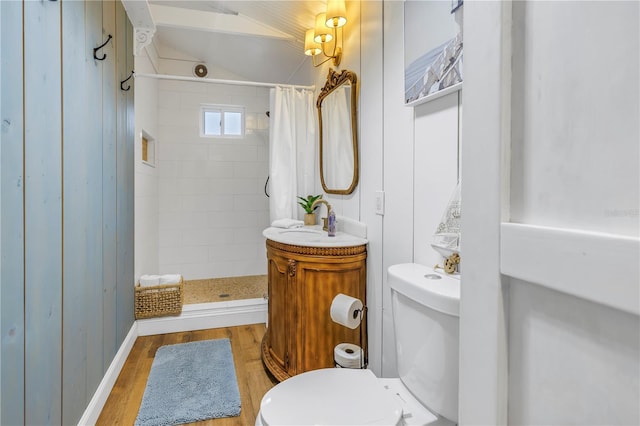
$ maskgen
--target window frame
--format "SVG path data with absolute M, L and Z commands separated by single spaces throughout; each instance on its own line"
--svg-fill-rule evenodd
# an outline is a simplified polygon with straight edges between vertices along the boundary
M 200 137 L 211 138 L 239 139 L 245 137 L 246 131 L 245 127 L 246 119 L 246 110 L 244 106 L 236 105 L 208 104 L 201 104 L 200 109 L 200 127 L 199 129 Z M 220 134 L 209 134 L 205 133 L 205 114 L 208 112 L 217 112 L 221 114 Z M 224 125 L 225 121 L 225 113 L 240 113 L 241 117 L 240 130 L 241 130 L 240 134 L 226 134 Z

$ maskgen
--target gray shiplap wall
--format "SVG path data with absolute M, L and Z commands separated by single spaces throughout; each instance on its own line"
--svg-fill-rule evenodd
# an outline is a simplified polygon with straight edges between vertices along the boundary
M 0 166 L 1 204 L 0 224 L 1 260 L 0 316 L 1 346 L 1 424 L 76 424 L 133 322 L 133 91 L 120 91 L 120 82 L 132 71 L 132 29 L 120 1 L 83 1 L 63 0 L 55 2 L 1 2 L 1 114 L 2 124 Z M 108 56 L 104 61 L 93 60 L 93 48 L 105 41 L 109 33 L 114 37 L 101 52 Z

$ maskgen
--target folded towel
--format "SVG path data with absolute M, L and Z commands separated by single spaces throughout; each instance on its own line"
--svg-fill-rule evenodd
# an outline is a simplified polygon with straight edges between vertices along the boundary
M 139 283 L 141 287 L 154 286 L 156 286 L 160 284 L 160 276 L 156 275 L 142 275 L 139 280 Z
M 182 277 L 180 274 L 165 274 L 163 275 L 142 275 L 139 280 L 139 285 L 142 287 L 155 286 L 162 285 L 177 284 L 181 281 Z
M 183 277 L 179 274 L 164 274 L 166 275 L 162 275 L 159 277 L 161 286 L 162 285 L 173 284 L 178 284 L 182 278 Z
M 290 228 L 296 228 L 304 226 L 304 222 L 300 220 L 288 219 L 278 219 L 273 221 L 271 225 L 272 227 L 283 228 L 287 229 Z

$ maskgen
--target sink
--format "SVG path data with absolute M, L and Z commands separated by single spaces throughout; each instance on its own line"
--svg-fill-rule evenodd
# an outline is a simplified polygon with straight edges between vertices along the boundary
M 365 238 L 347 233 L 343 231 L 337 231 L 335 237 L 329 237 L 327 232 L 322 230 L 320 225 L 291 228 L 286 229 L 271 227 L 264 230 L 263 234 L 267 239 L 286 244 L 313 247 L 349 247 L 362 245 L 368 243 Z
M 280 234 L 293 233 L 307 233 L 311 234 L 320 235 L 325 231 L 314 229 L 301 227 L 299 228 L 283 229 L 280 233 Z

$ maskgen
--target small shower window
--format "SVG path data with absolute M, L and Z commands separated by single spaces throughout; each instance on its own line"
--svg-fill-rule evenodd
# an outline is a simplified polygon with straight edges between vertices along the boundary
M 244 132 L 245 112 L 244 107 L 239 106 L 217 105 L 203 105 L 201 108 L 201 123 L 200 134 L 204 137 L 222 137 L 235 138 L 244 136 Z

